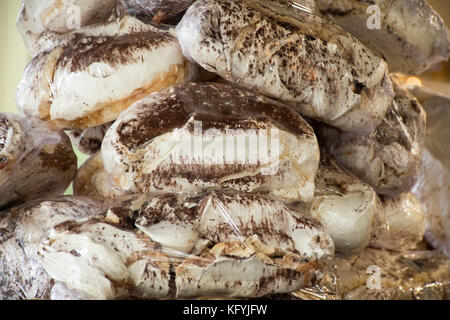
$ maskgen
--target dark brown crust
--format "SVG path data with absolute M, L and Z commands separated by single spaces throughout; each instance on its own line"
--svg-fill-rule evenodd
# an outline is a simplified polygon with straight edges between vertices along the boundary
M 259 120 L 265 120 L 296 135 L 305 135 L 310 136 L 314 134 L 309 126 L 299 114 L 284 105 L 262 96 L 229 86 L 216 83 L 201 84 L 197 83 L 189 83 L 160 92 L 153 96 L 152 104 L 145 106 L 144 111 L 136 115 L 131 121 L 122 123 L 117 129 L 121 143 L 130 149 L 134 149 L 156 137 L 186 124 L 192 116 L 198 121 L 202 121 L 202 127 L 204 131 L 212 128 L 220 130 L 225 128 L 242 129 L 257 129 L 254 124 Z

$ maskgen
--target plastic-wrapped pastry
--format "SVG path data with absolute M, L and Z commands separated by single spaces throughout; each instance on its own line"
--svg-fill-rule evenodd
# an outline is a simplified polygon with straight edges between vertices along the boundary
M 50 200 L 40 201 L 34 201 L 22 206 L 3 212 L 0 217 L 0 300 L 35 299 L 49 299 L 52 288 L 54 282 L 42 267 L 37 255 L 41 238 L 54 226 L 64 222 L 81 220 L 103 213 L 101 204 L 88 199 L 72 197 L 61 197 Z
M 186 9 L 196 0 L 117 0 L 117 13 L 120 18 L 127 15 L 135 17 L 144 22 L 155 25 L 165 24 L 176 25 L 182 17 Z
M 77 159 L 71 145 L 70 140 L 64 132 L 54 130 L 46 123 L 38 120 L 26 118 L 22 116 L 5 113 L 0 113 L 0 209 L 42 197 L 61 194 L 68 188 L 77 171 Z
M 68 131 L 67 133 L 71 139 L 72 142 L 77 149 L 83 153 L 89 155 L 93 155 L 100 151 L 101 145 L 103 141 L 105 135 L 107 131 L 113 122 L 111 122 L 106 124 L 95 127 L 85 129 L 75 130 Z
M 115 6 L 117 0 L 22 0 L 22 7 L 17 20 L 17 25 L 18 29 L 21 34 L 29 53 L 33 56 L 39 52 L 39 48 L 36 47 L 36 43 L 41 35 L 48 31 L 60 33 L 67 33 L 85 26 L 107 21 L 113 15 Z
M 115 120 L 120 113 L 136 101 L 151 93 L 177 83 L 185 81 L 189 75 L 189 64 L 185 61 L 177 40 L 167 32 L 155 28 L 130 17 L 112 23 L 96 25 L 79 30 L 55 40 L 53 46 L 34 57 L 27 67 L 17 93 L 18 107 L 27 115 L 50 121 L 65 129 L 82 129 L 98 126 Z
M 185 56 L 199 64 L 208 71 L 215 72 L 228 81 L 280 100 L 293 107 L 302 114 L 347 131 L 372 132 L 381 121 L 392 101 L 393 95 L 392 85 L 387 73 L 387 64 L 344 30 L 321 16 L 292 8 L 292 1 L 280 0 L 225 0 L 221 1 L 209 0 L 201 0 L 195 2 L 189 9 L 177 27 L 177 35 Z
M 436 248 L 443 250 L 450 258 L 450 148 L 448 142 L 450 138 L 449 121 L 450 123 L 450 99 L 422 87 L 416 87 L 412 91 L 422 103 L 427 113 L 428 123 L 426 138 L 426 148 L 423 153 L 422 171 L 418 182 L 412 192 L 424 203 L 427 224 L 426 233 L 426 239 Z
M 104 168 L 112 177 L 115 184 L 119 189 L 133 193 L 151 193 L 161 191 L 196 193 L 208 190 L 229 188 L 241 191 L 267 193 L 286 201 L 311 201 L 314 194 L 314 181 L 319 161 L 319 148 L 313 130 L 299 114 L 287 107 L 266 97 L 225 85 L 214 83 L 205 84 L 189 83 L 158 92 L 140 101 L 123 113 L 106 134 L 101 150 Z
M 351 33 L 372 50 L 386 59 L 391 72 L 400 72 L 408 74 L 418 74 L 424 72 L 434 65 L 447 60 L 450 56 L 450 35 L 443 19 L 430 6 L 425 0 L 376 0 L 372 1 L 358 0 L 316 0 L 317 4 L 323 14 L 328 15 L 335 22 Z
M 356 256 L 348 257 L 336 257 L 336 261 L 340 290 L 343 299 L 350 300 L 447 300 L 450 295 L 450 283 L 449 274 L 450 262 L 442 253 L 435 251 L 419 251 L 407 253 L 397 253 L 381 250 L 368 248 Z
M 125 196 L 128 194 L 115 186 L 112 177 L 104 170 L 101 153 L 97 153 L 89 158 L 79 169 L 73 183 L 74 195 L 80 196 L 84 196 L 99 199 L 113 199 Z
M 427 115 L 427 129 L 425 141 L 426 148 L 433 156 L 441 161 L 443 165 L 450 169 L 450 143 L 446 143 L 450 137 L 450 127 L 448 124 L 450 120 L 450 97 L 438 93 L 424 87 L 419 87 L 415 86 L 410 88 L 410 92 L 417 98 L 424 108 Z
M 307 204 L 300 204 L 299 208 L 307 208 L 312 216 L 320 221 L 324 226 L 333 239 L 335 246 L 337 252 L 349 254 L 354 254 L 364 249 L 369 243 L 378 226 L 379 221 L 383 221 L 380 201 L 376 193 L 371 187 L 343 171 L 326 151 L 322 150 L 319 170 L 316 179 L 316 189 L 314 198 L 312 202 Z
M 340 164 L 356 176 L 374 188 L 377 193 L 394 197 L 411 189 L 417 181 L 420 172 L 422 151 L 425 142 L 426 122 L 426 113 L 416 98 L 394 81 L 396 97 L 383 121 L 374 132 L 368 135 L 360 135 L 349 133 L 342 133 L 330 127 L 322 126 L 320 132 L 329 150 Z
M 135 225 L 130 217 L 131 210 L 109 210 L 105 216 L 87 221 L 56 226 L 43 242 L 40 252 L 43 267 L 56 280 L 66 287 L 92 299 L 107 299 L 133 297 L 142 298 L 178 298 L 204 296 L 249 297 L 260 297 L 268 294 L 287 293 L 315 283 L 318 272 L 329 263 L 334 253 L 332 241 L 317 221 L 293 212 L 280 202 L 252 194 L 213 192 L 194 197 L 166 194 L 152 198 L 142 204 Z
M 376 240 L 372 241 L 371 246 L 401 252 L 416 249 L 418 244 L 423 240 L 426 224 L 424 210 L 422 203 L 411 193 L 405 193 L 396 198 L 382 197 L 382 201 L 387 224 L 388 231 L 376 236 Z

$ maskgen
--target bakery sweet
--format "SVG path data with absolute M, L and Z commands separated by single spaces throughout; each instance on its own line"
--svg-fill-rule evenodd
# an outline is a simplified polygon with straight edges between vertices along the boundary
M 73 183 L 73 187 L 74 195 L 79 196 L 84 196 L 102 200 L 119 198 L 127 195 L 127 193 L 115 186 L 113 179 L 104 169 L 100 151 L 98 153 L 90 157 L 79 169 Z
M 448 275 L 450 264 L 449 260 L 439 251 L 417 251 L 405 253 L 398 253 L 382 250 L 368 248 L 358 255 L 350 257 L 336 257 L 336 262 L 341 298 L 345 300 L 447 300 L 450 292 L 450 283 Z
M 107 24 L 102 24 L 76 31 L 53 41 L 53 46 L 35 56 L 27 67 L 17 92 L 17 102 L 20 109 L 28 116 L 51 122 L 64 129 L 82 129 L 98 126 L 115 120 L 119 114 L 134 102 L 153 92 L 186 80 L 189 75 L 189 64 L 185 61 L 177 40 L 167 32 L 155 28 L 130 17 Z
M 382 202 L 387 226 L 386 230 L 376 235 L 376 237 L 371 243 L 371 247 L 384 248 L 392 251 L 405 252 L 416 249 L 423 240 L 425 232 L 426 224 L 424 208 L 421 202 L 411 193 L 405 193 L 395 198 L 382 197 Z
M 441 16 L 424 0 L 376 0 L 372 1 L 358 0 L 317 0 L 317 5 L 322 13 L 344 28 L 373 51 L 383 57 L 387 62 L 391 72 L 401 72 L 407 74 L 419 74 L 446 60 L 450 57 L 450 34 Z
M 100 151 L 101 145 L 106 132 L 112 124 L 114 122 L 111 122 L 95 127 L 84 129 L 75 130 L 71 130 L 67 131 L 68 136 L 70 137 L 73 144 L 78 150 L 85 154 L 89 155 L 93 155 Z
M 19 115 L 0 113 L 0 210 L 8 207 L 46 196 L 62 194 L 70 184 L 77 171 L 77 158 L 72 148 L 70 140 L 64 132 L 56 130 L 44 122 Z
M 208 71 L 216 73 L 228 81 L 282 101 L 291 106 L 305 116 L 313 118 L 346 131 L 371 132 L 381 121 L 392 101 L 393 95 L 392 85 L 387 73 L 387 66 L 383 59 L 376 55 L 345 31 L 320 15 L 293 8 L 292 1 L 282 0 L 263 1 L 259 0 L 226 0 L 222 1 L 206 0 L 198 0 L 191 6 L 177 27 L 177 35 L 185 56 L 199 64 Z
M 108 21 L 109 18 L 114 14 L 114 10 L 117 0 L 22 0 L 22 7 L 17 20 L 17 27 L 24 41 L 29 53 L 33 56 L 39 52 L 39 48 L 36 44 L 41 36 L 47 32 L 55 32 L 60 34 L 67 33 L 85 26 Z
M 310 201 L 314 194 L 314 181 L 319 161 L 319 149 L 313 130 L 303 118 L 288 107 L 260 95 L 218 83 L 187 83 L 156 93 L 138 102 L 122 114 L 106 134 L 101 150 L 104 168 L 111 176 L 118 189 L 133 193 L 149 193 L 161 191 L 197 193 L 213 189 L 233 189 L 246 192 L 258 192 L 267 193 L 286 201 Z
M 135 17 L 144 22 L 158 26 L 162 24 L 176 25 L 182 17 L 186 9 L 196 0 L 117 0 L 117 13 L 120 18 L 127 15 Z
M 52 227 L 64 222 L 81 220 L 98 215 L 102 212 L 102 204 L 86 198 L 68 197 L 61 197 L 45 200 L 37 200 L 4 212 L 0 216 L 0 300 L 37 299 L 49 299 L 53 284 L 53 280 L 42 267 L 37 254 L 41 240 Z
M 344 254 L 355 254 L 367 247 L 373 236 L 378 229 L 382 230 L 383 213 L 381 204 L 379 198 L 374 190 L 369 186 L 358 179 L 342 170 L 330 154 L 321 149 L 321 158 L 318 173 L 316 179 L 316 189 L 313 201 L 307 204 L 300 204 L 298 208 L 304 210 L 321 222 L 334 241 L 336 252 Z
M 87 221 L 56 226 L 42 245 L 40 252 L 42 265 L 49 274 L 67 288 L 92 299 L 137 298 L 189 298 L 203 296 L 258 297 L 270 294 L 289 292 L 310 285 L 316 281 L 318 272 L 329 262 L 333 255 L 333 242 L 317 221 L 290 210 L 281 202 L 250 194 L 214 192 L 195 197 L 188 197 L 178 194 L 166 194 L 151 198 L 140 207 L 135 228 L 127 211 L 109 211 L 105 216 Z
M 426 114 L 418 100 L 398 83 L 394 81 L 396 96 L 381 124 L 376 129 L 372 134 L 363 135 L 341 132 L 330 127 L 322 126 L 321 135 L 323 140 L 327 145 L 330 152 L 343 167 L 375 189 L 378 193 L 392 197 L 411 190 L 419 177 L 421 165 L 421 156 L 425 141 L 426 123 Z

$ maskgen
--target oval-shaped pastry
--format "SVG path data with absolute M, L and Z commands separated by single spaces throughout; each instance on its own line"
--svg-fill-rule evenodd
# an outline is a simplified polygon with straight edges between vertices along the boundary
M 209 0 L 198 0 L 191 6 L 177 27 L 177 35 L 184 54 L 207 70 L 218 74 L 226 80 L 263 94 L 280 100 L 293 107 L 302 114 L 346 131 L 371 132 L 380 122 L 392 101 L 393 91 L 391 82 L 387 75 L 387 66 L 383 59 L 377 56 L 348 33 L 319 14 L 313 14 L 307 11 L 294 8 L 291 0 L 225 0 L 221 1 Z
M 322 13 L 332 18 L 332 20 L 354 35 L 359 40 L 386 60 L 391 72 L 401 72 L 407 74 L 420 74 L 436 64 L 447 60 L 450 56 L 450 34 L 442 18 L 425 0 L 376 0 L 372 1 L 358 0 L 317 0 L 317 4 Z
M 411 193 L 405 193 L 395 198 L 382 197 L 382 202 L 387 225 L 387 232 L 377 235 L 375 240 L 371 242 L 371 247 L 382 248 L 394 251 L 403 252 L 416 249 L 419 243 L 423 241 L 426 225 L 424 208 L 421 202 Z
M 47 32 L 67 33 L 85 26 L 107 21 L 113 15 L 115 6 L 117 0 L 22 0 L 22 7 L 17 20 L 17 27 L 22 36 L 29 53 L 33 56 L 39 52 L 39 48 L 36 44 L 40 36 Z
M 149 193 L 161 191 L 196 193 L 208 190 L 229 188 L 241 191 L 268 193 L 286 201 L 310 201 L 314 194 L 314 181 L 319 161 L 319 150 L 315 134 L 307 122 L 293 110 L 266 97 L 225 85 L 214 83 L 205 84 L 189 83 L 158 92 L 140 101 L 123 113 L 106 134 L 101 151 L 105 170 L 112 176 L 115 184 L 118 188 L 131 193 Z
M 2 213 L 0 219 L 0 300 L 37 299 L 49 299 L 53 284 L 53 280 L 42 267 L 37 254 L 40 247 L 40 242 L 47 232 L 60 223 L 82 220 L 99 214 L 103 212 L 101 203 L 89 199 L 76 197 L 60 197 L 55 199 L 33 201 L 22 206 L 11 209 Z
M 369 186 L 358 179 L 343 171 L 338 165 L 331 155 L 324 150 L 321 150 L 321 159 L 318 173 L 316 179 L 316 189 L 314 198 L 312 202 L 306 205 L 311 215 L 322 223 L 334 241 L 336 252 L 348 254 L 355 254 L 367 247 L 377 229 L 379 221 L 383 221 L 381 204 L 376 192 Z M 298 208 L 303 208 L 306 206 L 302 203 Z
M 322 269 L 329 263 L 334 254 L 333 242 L 317 221 L 290 210 L 281 202 L 251 194 L 213 192 L 194 197 L 188 197 L 178 194 L 164 194 L 150 199 L 141 205 L 135 228 L 126 214 L 110 210 L 105 216 L 87 221 L 56 226 L 42 243 L 41 256 L 42 265 L 51 276 L 65 286 L 65 291 L 72 290 L 92 299 L 108 299 L 132 297 L 139 298 L 185 298 L 202 296 L 259 297 L 270 294 L 285 293 L 315 284 Z M 139 229 L 148 237 L 143 236 Z
M 55 41 L 55 45 L 34 57 L 27 67 L 17 92 L 18 107 L 28 116 L 34 116 L 53 123 L 64 129 L 83 129 L 104 124 L 116 119 L 118 115 L 136 101 L 151 93 L 185 80 L 189 75 L 189 66 L 186 62 L 176 39 L 168 33 L 129 17 L 112 23 L 82 29 Z
M 77 158 L 72 148 L 70 140 L 63 131 L 54 130 L 47 123 L 34 119 L 30 119 L 22 116 L 4 113 L 0 113 L 0 209 L 10 206 L 20 204 L 35 199 L 46 196 L 62 194 L 72 182 L 77 170 Z
M 363 181 L 367 183 L 379 193 L 387 196 L 394 197 L 412 189 L 420 174 L 422 150 L 425 142 L 426 122 L 426 113 L 416 98 L 394 81 L 396 97 L 388 112 L 381 123 L 374 132 L 368 135 L 360 135 L 340 132 L 332 128 L 323 126 L 320 131 L 324 141 L 327 145 L 329 150 L 340 164 Z
M 73 187 L 74 195 L 79 196 L 84 196 L 103 200 L 106 199 L 112 199 L 128 195 L 126 193 L 115 186 L 112 178 L 104 169 L 100 151 L 88 159 L 79 169 L 73 183 Z

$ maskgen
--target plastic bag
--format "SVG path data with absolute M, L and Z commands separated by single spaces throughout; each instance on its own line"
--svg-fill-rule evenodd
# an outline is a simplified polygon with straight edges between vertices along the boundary
M 104 210 L 101 203 L 85 198 L 62 197 L 46 200 L 36 200 L 4 212 L 0 214 L 0 300 L 35 299 L 49 299 L 54 281 L 42 267 L 38 257 L 39 244 L 42 237 L 55 226 L 63 222 L 84 220 L 89 217 L 101 214 Z
M 1 113 L 0 118 L 0 209 L 42 197 L 61 194 L 68 188 L 77 171 L 77 159 L 68 137 L 64 132 L 55 130 L 44 122 L 35 119 L 27 118 L 23 116 Z
M 25 284 L 40 287 L 46 294 L 40 297 L 47 298 L 49 283 L 43 279 L 51 279 L 61 284 L 53 293 L 57 296 L 73 295 L 93 299 L 140 298 L 177 298 L 207 296 L 238 297 L 259 297 L 270 294 L 287 293 L 313 285 L 321 278 L 321 271 L 333 261 L 334 249 L 332 240 L 317 221 L 293 211 L 280 202 L 263 196 L 230 192 L 211 192 L 193 197 L 177 194 L 164 194 L 152 196 L 133 197 L 116 205 L 75 203 L 75 199 L 63 199 L 58 202 L 46 202 L 20 214 L 12 212 L 1 221 L 11 226 L 0 230 L 12 229 L 10 236 L 2 235 L 2 239 L 13 239 L 21 236 L 28 256 L 19 263 L 19 269 L 29 268 L 27 261 L 42 272 L 42 267 L 50 277 L 31 280 L 36 273 L 24 272 L 30 281 Z M 2 243 L 2 257 L 6 267 L 12 270 L 17 265 L 5 262 L 19 260 L 20 256 L 12 250 L 4 252 L 9 246 Z M 9 287 L 25 285 L 22 278 L 7 278 Z M 31 225 L 40 225 L 39 230 L 29 229 Z
M 182 17 L 185 11 L 196 0 L 118 0 L 117 5 L 117 13 L 120 18 L 129 15 L 135 17 L 144 22 L 158 26 L 162 24 L 176 25 Z

